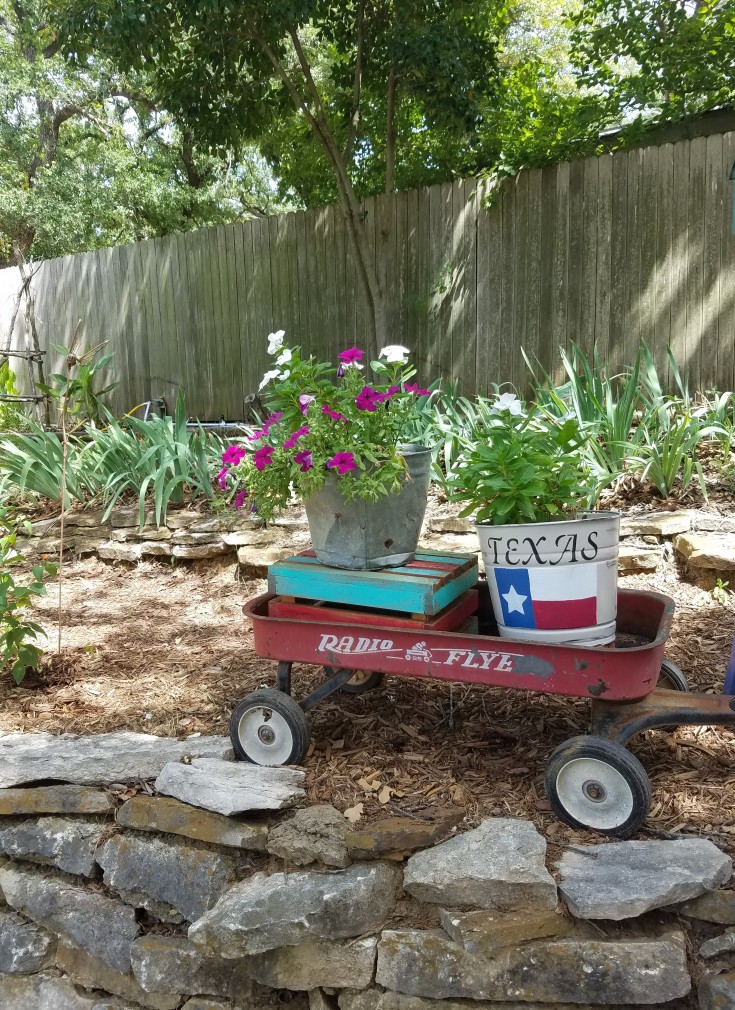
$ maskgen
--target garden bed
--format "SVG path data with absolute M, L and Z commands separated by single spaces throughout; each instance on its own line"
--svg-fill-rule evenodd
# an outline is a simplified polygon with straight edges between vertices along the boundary
M 60 658 L 50 648 L 41 670 L 16 688 L 7 678 L 0 683 L 0 730 L 98 733 L 116 729 L 138 730 L 168 736 L 227 732 L 230 712 L 238 700 L 258 686 L 274 683 L 275 665 L 254 655 L 251 632 L 240 610 L 246 599 L 264 589 L 264 579 L 238 580 L 232 557 L 184 565 L 148 559 L 133 567 L 111 565 L 95 557 L 66 563 L 64 571 L 63 640 Z M 530 818 L 552 842 L 563 843 L 581 836 L 555 821 L 542 793 L 545 760 L 557 743 L 586 730 L 586 703 L 570 699 L 497 689 L 388 679 L 380 690 L 361 698 L 337 695 L 313 711 L 313 745 L 306 763 L 309 800 L 329 802 L 366 821 L 382 814 L 403 814 L 421 820 L 441 806 L 466 806 L 473 822 L 492 813 Z M 723 729 L 685 728 L 672 733 L 648 733 L 632 742 L 653 780 L 653 806 L 646 833 L 704 833 L 731 852 L 735 846 L 735 735 Z M 735 628 L 735 607 L 684 581 L 670 559 L 651 574 L 621 576 L 621 586 L 659 590 L 675 598 L 677 613 L 668 655 L 682 666 L 694 690 L 719 692 Z M 38 602 L 37 615 L 56 645 L 56 590 L 52 583 L 49 596 Z M 324 674 L 316 667 L 295 667 L 295 693 L 312 690 Z

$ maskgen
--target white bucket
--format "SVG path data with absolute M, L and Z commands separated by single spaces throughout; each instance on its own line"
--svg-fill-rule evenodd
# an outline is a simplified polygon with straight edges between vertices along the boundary
M 500 637 L 561 644 L 606 645 L 614 641 L 617 603 L 617 576 L 620 515 L 616 512 L 590 512 L 577 519 L 553 522 L 496 526 L 485 524 L 476 524 Z

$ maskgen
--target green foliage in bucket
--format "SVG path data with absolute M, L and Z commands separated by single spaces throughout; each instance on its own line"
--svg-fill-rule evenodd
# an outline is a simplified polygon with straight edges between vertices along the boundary
M 498 525 L 541 522 L 572 518 L 581 510 L 592 506 L 597 489 L 584 456 L 585 437 L 575 416 L 569 415 L 559 418 L 540 409 L 527 411 L 522 403 L 514 394 L 504 393 L 497 396 L 491 409 L 483 414 L 477 426 L 467 434 L 464 449 L 446 486 L 450 499 L 467 503 L 460 517 L 474 516 L 476 522 Z

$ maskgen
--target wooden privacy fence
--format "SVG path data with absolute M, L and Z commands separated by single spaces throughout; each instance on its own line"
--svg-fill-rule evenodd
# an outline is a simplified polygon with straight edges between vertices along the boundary
M 735 132 L 524 171 L 495 189 L 485 181 L 467 180 L 365 200 L 365 223 L 374 244 L 387 305 L 388 341 L 411 347 L 423 384 L 440 375 L 457 381 L 462 393 L 487 392 L 493 383 L 528 384 L 521 348 L 558 372 L 558 348 L 576 341 L 589 351 L 595 346 L 614 368 L 631 362 L 641 338 L 650 344 L 665 376 L 666 347 L 670 343 L 680 366 L 688 366 L 692 387 L 734 388 L 735 238 L 732 232 L 730 170 L 735 160 Z M 108 377 L 119 382 L 111 403 L 118 414 L 160 395 L 172 406 L 178 387 L 185 388 L 189 412 L 203 420 L 241 419 L 245 396 L 255 391 L 267 366 L 266 337 L 271 330 L 285 328 L 289 342 L 331 359 L 345 346 L 366 346 L 367 309 L 339 208 L 327 207 L 178 235 L 44 262 L 31 283 L 41 347 L 68 343 L 78 319 L 82 319 L 82 348 L 106 339 L 115 355 Z M 13 268 L 0 272 L 0 338 L 5 342 L 19 276 Z M 11 346 L 31 349 L 24 312 L 18 314 Z M 48 371 L 60 365 L 51 351 Z

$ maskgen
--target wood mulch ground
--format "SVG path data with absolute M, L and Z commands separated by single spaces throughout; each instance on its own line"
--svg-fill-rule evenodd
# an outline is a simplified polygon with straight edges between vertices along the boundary
M 0 730 L 96 733 L 124 729 L 171 736 L 205 733 L 226 734 L 232 706 L 248 692 L 274 683 L 275 665 L 254 655 L 251 631 L 240 610 L 245 600 L 266 588 L 263 580 L 238 582 L 234 562 L 225 559 L 176 565 L 150 560 L 133 567 L 113 565 L 92 558 L 64 564 L 61 655 L 56 657 L 56 585 L 37 607 L 36 615 L 49 634 L 51 646 L 41 671 L 16 688 L 8 678 L 0 680 Z M 586 701 L 499 689 L 389 678 L 381 689 L 361 697 L 333 696 L 313 712 L 313 744 L 306 763 L 309 799 L 362 813 L 362 822 L 387 813 L 423 818 L 448 804 L 466 806 L 470 824 L 489 814 L 525 817 L 533 821 L 553 845 L 600 839 L 565 828 L 550 814 L 543 790 L 544 764 L 557 743 L 588 730 Z M 645 733 L 630 746 L 650 773 L 653 789 L 652 811 L 641 837 L 666 837 L 669 833 L 704 834 L 727 850 L 735 851 L 735 734 L 720 728 L 686 728 Z M 622 577 L 621 586 L 663 591 L 675 599 L 677 610 L 668 655 L 685 670 L 693 690 L 719 692 L 735 629 L 735 596 L 723 603 L 685 581 L 671 560 L 654 575 Z M 294 689 L 297 696 L 314 688 L 324 674 L 316 667 L 294 667 Z

